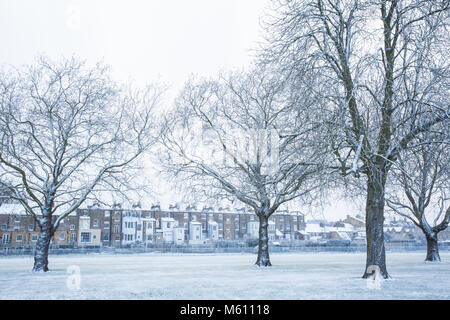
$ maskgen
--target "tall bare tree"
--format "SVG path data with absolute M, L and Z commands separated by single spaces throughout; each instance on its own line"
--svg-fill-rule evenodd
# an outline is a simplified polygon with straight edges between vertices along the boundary
M 161 141 L 169 157 L 164 161 L 165 168 L 180 177 L 196 192 L 211 191 L 210 195 L 217 197 L 225 197 L 240 201 L 253 209 L 259 219 L 259 244 L 256 266 L 271 266 L 269 255 L 268 219 L 282 204 L 295 199 L 306 199 L 322 186 L 320 161 L 325 161 L 326 149 L 320 136 L 321 121 L 319 116 L 309 113 L 314 101 L 302 88 L 301 83 L 307 80 L 306 75 L 300 79 L 295 87 L 287 85 L 291 83 L 267 70 L 254 70 L 247 73 L 235 73 L 216 80 L 191 81 L 187 83 L 176 104 L 176 108 L 167 118 Z
M 316 111 L 329 114 L 328 122 L 330 129 L 329 141 L 345 176 L 350 173 L 357 177 L 364 176 L 366 184 L 366 219 L 367 253 L 364 278 L 370 276 L 376 265 L 385 279 L 389 277 L 386 266 L 383 227 L 384 221 L 385 189 L 388 172 L 402 150 L 420 133 L 429 130 L 442 121 L 448 121 L 450 114 L 447 98 L 449 62 L 447 58 L 449 50 L 448 16 L 449 1 L 403 0 L 316 0 L 312 1 L 294 0 L 274 1 L 274 13 L 266 20 L 270 44 L 263 54 L 266 61 L 279 64 L 281 69 L 289 71 L 300 65 L 308 65 L 320 71 L 322 78 L 321 85 L 311 89 L 311 93 L 324 98 L 327 103 Z
M 410 220 L 423 231 L 427 242 L 427 253 L 425 261 L 440 261 L 438 242 L 438 234 L 447 228 L 450 221 L 450 209 L 448 202 L 450 174 L 449 163 L 450 158 L 448 149 L 449 141 L 447 132 L 447 138 L 441 139 L 446 136 L 440 133 L 433 139 L 429 139 L 428 134 L 418 136 L 412 143 L 409 149 L 401 152 L 396 163 L 393 167 L 391 177 L 392 181 L 386 199 L 387 205 L 397 214 Z
M 77 209 L 88 198 L 118 185 L 118 181 L 132 171 L 132 164 L 154 141 L 152 134 L 152 109 L 157 104 L 161 93 L 158 89 L 150 87 L 143 91 L 122 90 L 110 79 L 107 68 L 99 64 L 91 68 L 75 59 L 53 62 L 46 58 L 40 58 L 35 65 L 19 70 L 4 71 L 0 78 L 0 180 L 13 199 L 23 205 L 25 211 L 35 219 L 40 230 L 34 257 L 34 271 L 48 271 L 48 251 L 52 236 L 62 220 Z

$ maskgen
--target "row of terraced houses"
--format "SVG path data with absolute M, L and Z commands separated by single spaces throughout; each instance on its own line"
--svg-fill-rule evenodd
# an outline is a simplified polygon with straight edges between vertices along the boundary
M 147 209 L 143 209 L 138 206 L 128 209 L 117 206 L 110 208 L 95 206 L 79 209 L 62 220 L 52 239 L 52 247 L 61 248 L 84 247 L 125 247 L 135 245 L 147 246 L 151 245 L 172 244 L 180 245 L 187 244 L 204 244 L 209 242 L 254 239 L 258 239 L 259 221 L 254 212 L 246 208 L 235 209 L 223 208 L 216 210 L 210 207 L 205 207 L 201 209 L 191 206 L 181 209 L 177 206 L 170 206 L 168 210 L 163 210 L 157 205 Z M 4 249 L 17 249 L 34 247 L 38 239 L 39 229 L 33 218 L 25 213 L 23 207 L 18 204 L 6 203 L 0 206 L 0 246 Z M 269 220 L 269 240 L 304 240 L 305 223 L 303 213 L 278 210 Z

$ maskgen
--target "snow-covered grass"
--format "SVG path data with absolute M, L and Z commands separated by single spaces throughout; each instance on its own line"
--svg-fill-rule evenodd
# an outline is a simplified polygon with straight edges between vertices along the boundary
M 387 252 L 388 270 L 393 278 L 382 282 L 380 290 L 367 288 L 366 280 L 361 278 L 365 263 L 365 253 L 283 253 L 270 255 L 274 267 L 266 268 L 259 268 L 253 265 L 256 259 L 255 254 L 134 254 L 118 255 L 102 254 L 50 256 L 50 272 L 36 275 L 31 272 L 33 257 L 0 257 L 0 299 L 213 299 L 402 299 L 450 299 L 450 252 L 441 252 L 442 263 L 432 264 L 424 262 L 425 253 L 409 252 L 401 253 Z M 81 278 L 80 289 L 69 289 L 66 284 L 68 277 L 67 268 L 73 264 L 80 268 Z

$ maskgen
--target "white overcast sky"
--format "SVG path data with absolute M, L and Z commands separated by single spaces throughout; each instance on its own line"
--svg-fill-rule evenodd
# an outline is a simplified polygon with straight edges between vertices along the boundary
M 94 61 L 101 59 L 113 67 L 114 75 L 121 80 L 134 80 L 140 83 L 161 79 L 178 87 L 192 73 L 207 75 L 226 68 L 246 66 L 252 58 L 249 51 L 259 38 L 259 18 L 267 4 L 267 0 L 129 0 L 125 1 L 87 0 L 70 1 L 66 0 L 0 0 L 0 31 L 3 42 L 0 58 L 2 63 L 20 64 L 30 62 L 41 53 L 54 57 L 75 55 L 83 59 Z
M 132 81 L 143 84 L 159 80 L 172 85 L 172 88 L 179 88 L 191 74 L 210 76 L 222 70 L 245 67 L 252 61 L 252 49 L 261 38 L 260 18 L 268 4 L 267 0 L 131 0 L 124 1 L 100 0 L 0 0 L 0 34 L 2 41 L 2 50 L 0 50 L 0 64 L 20 65 L 33 62 L 35 58 L 42 54 L 55 58 L 75 56 L 93 63 L 101 59 L 112 67 L 114 77 L 121 81 Z M 329 205 L 314 214 L 315 218 L 325 217 L 330 219 L 344 218 L 346 214 L 356 214 L 362 212 L 350 202 L 336 199 Z M 168 189 L 158 187 L 163 206 L 167 205 L 172 200 Z

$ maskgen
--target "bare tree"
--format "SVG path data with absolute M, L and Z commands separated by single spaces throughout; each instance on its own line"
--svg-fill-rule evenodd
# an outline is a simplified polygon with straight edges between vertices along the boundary
M 313 117 L 310 110 L 315 101 L 302 89 L 301 82 L 307 80 L 306 75 L 299 80 L 296 87 L 289 86 L 290 82 L 267 70 L 254 70 L 247 73 L 235 73 L 217 80 L 191 81 L 187 83 L 176 104 L 176 108 L 167 118 L 161 141 L 168 157 L 163 161 L 166 170 L 174 174 L 196 192 L 202 192 L 217 198 L 224 197 L 237 200 L 252 208 L 259 219 L 259 244 L 256 266 L 271 266 L 269 255 L 268 219 L 282 204 L 295 199 L 306 199 L 322 186 L 320 161 L 325 161 L 326 148 L 319 147 L 323 140 L 320 136 L 320 117 Z
M 0 80 L 0 179 L 3 185 L 11 194 L 12 199 L 19 202 L 36 221 L 40 229 L 34 257 L 34 271 L 48 271 L 48 251 L 51 239 L 60 222 L 88 199 L 103 191 L 112 189 L 133 170 L 132 164 L 154 141 L 152 134 L 152 110 L 159 100 L 160 90 L 151 87 L 143 91 L 122 90 L 109 78 L 107 68 L 99 64 L 91 68 L 73 58 L 55 63 L 42 57 L 35 65 L 19 70 L 11 70 L 2 74 Z
M 450 114 L 447 98 L 448 86 L 448 32 L 447 27 L 449 7 L 449 1 L 353 0 L 342 0 L 288 1 L 275 1 L 274 14 L 266 20 L 270 44 L 264 53 L 265 61 L 278 63 L 281 69 L 290 71 L 300 65 L 309 65 L 320 72 L 322 78 L 321 85 L 311 89 L 311 93 L 322 97 L 327 103 L 316 111 L 329 114 L 329 142 L 344 175 L 351 174 L 358 178 L 362 174 L 366 182 L 366 224 L 367 246 L 366 268 L 363 277 L 369 277 L 376 266 L 384 278 L 389 278 L 386 263 L 383 230 L 386 180 L 391 167 L 399 155 L 418 134 L 429 130 L 442 121 L 448 122 Z
M 427 253 L 425 261 L 440 261 L 438 242 L 438 233 L 446 229 L 450 221 L 450 210 L 448 204 L 449 183 L 450 179 L 449 172 L 448 134 L 446 139 L 441 139 L 443 135 L 439 134 L 434 140 L 427 137 L 429 134 L 421 135 L 415 139 L 410 147 L 399 154 L 397 163 L 393 168 L 392 181 L 391 185 L 392 191 L 387 193 L 386 203 L 395 213 L 410 220 L 423 231 L 427 241 Z M 402 190 L 400 194 L 394 190 Z

